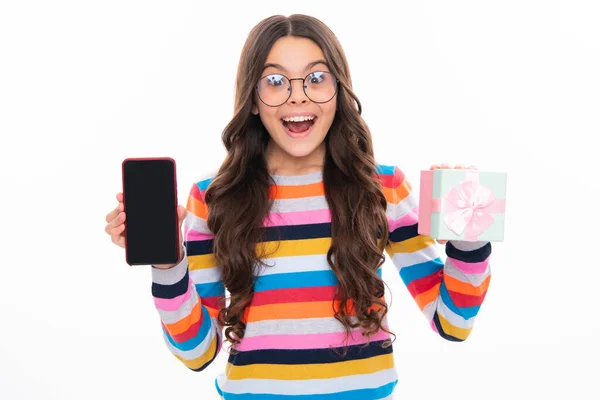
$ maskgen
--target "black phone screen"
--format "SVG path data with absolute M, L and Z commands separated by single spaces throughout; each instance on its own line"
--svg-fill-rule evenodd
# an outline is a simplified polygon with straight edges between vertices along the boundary
M 159 159 L 157 160 L 124 160 L 123 165 L 123 192 L 126 217 L 125 225 L 126 229 L 126 253 L 127 263 L 131 265 L 151 265 L 177 263 L 179 256 L 179 248 L 177 213 L 177 189 L 174 161 Z

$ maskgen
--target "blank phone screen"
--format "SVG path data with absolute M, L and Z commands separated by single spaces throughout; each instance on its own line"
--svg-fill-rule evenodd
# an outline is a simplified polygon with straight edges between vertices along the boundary
M 177 235 L 178 224 L 176 211 L 177 207 L 175 172 L 175 164 L 169 160 L 128 160 L 123 163 L 123 190 L 126 218 L 126 236 L 127 262 L 131 265 L 145 265 L 168 264 L 177 262 L 179 241 Z

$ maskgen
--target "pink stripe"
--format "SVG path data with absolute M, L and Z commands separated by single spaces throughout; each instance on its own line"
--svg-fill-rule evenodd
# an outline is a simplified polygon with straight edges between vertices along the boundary
M 388 217 L 389 230 L 391 232 L 400 227 L 410 226 L 416 224 L 418 221 L 418 207 L 414 207 L 409 213 L 398 219 L 394 220 Z
M 189 228 L 184 228 L 184 237 L 189 241 L 193 241 L 210 240 L 214 238 L 214 235 L 210 233 L 205 233 Z
M 305 224 L 322 223 L 331 222 L 331 215 L 329 209 L 322 209 L 324 210 L 305 211 L 281 213 L 270 213 L 268 218 L 264 222 L 264 227 L 275 226 Z
M 357 331 L 353 331 L 346 343 L 346 332 L 319 334 L 280 335 L 268 335 L 243 338 L 242 342 L 235 349 L 242 351 L 247 351 L 267 349 L 312 349 L 334 347 L 341 347 L 347 344 L 350 345 L 363 344 L 367 342 L 367 338 L 362 336 L 361 332 Z M 385 340 L 389 338 L 389 334 L 381 330 L 376 334 L 371 337 L 371 341 Z
M 485 260 L 481 262 L 469 263 L 452 258 L 448 257 L 452 263 L 457 269 L 466 274 L 480 274 L 485 272 L 488 266 L 489 262 L 489 257 Z
M 190 279 L 187 292 L 184 294 L 171 299 L 154 298 L 154 302 L 157 308 L 167 311 L 174 311 L 178 310 L 181 305 L 190 299 L 192 291 L 191 286 L 193 283 Z
M 435 320 L 431 320 L 430 325 L 434 332 L 439 333 L 434 321 Z
M 433 196 L 433 171 L 421 171 L 420 178 L 419 212 L 419 218 L 418 233 L 422 235 L 430 235 L 431 231 L 431 200 Z

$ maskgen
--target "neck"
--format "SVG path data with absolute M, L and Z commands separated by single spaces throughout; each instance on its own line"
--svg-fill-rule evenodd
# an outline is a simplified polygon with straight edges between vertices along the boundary
M 306 156 L 298 157 L 289 154 L 284 151 L 270 139 L 265 154 L 269 173 L 276 175 L 300 175 L 320 171 L 323 169 L 325 157 L 325 142 L 321 143 L 315 150 Z

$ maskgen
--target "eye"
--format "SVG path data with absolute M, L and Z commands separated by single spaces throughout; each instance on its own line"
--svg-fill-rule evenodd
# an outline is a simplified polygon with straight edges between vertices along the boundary
M 280 86 L 285 85 L 285 81 L 286 81 L 285 77 L 282 75 L 277 74 L 273 74 L 268 76 L 267 77 L 267 82 L 272 86 Z
M 324 82 L 326 79 L 326 73 L 322 72 L 315 72 L 308 75 L 308 83 L 312 84 L 316 84 Z

